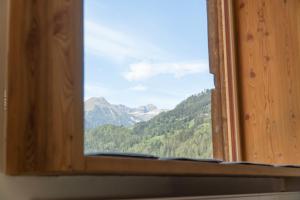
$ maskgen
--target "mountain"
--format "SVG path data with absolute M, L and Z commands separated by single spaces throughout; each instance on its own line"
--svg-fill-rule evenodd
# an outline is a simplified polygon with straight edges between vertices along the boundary
M 86 131 L 85 136 L 85 152 L 121 152 L 142 153 L 154 155 L 161 157 L 178 157 L 201 158 L 210 158 L 212 154 L 211 123 L 211 93 L 209 89 L 196 95 L 191 96 L 176 106 L 173 110 L 162 112 L 149 120 L 140 122 L 131 127 L 118 126 L 114 125 L 103 125 Z M 154 110 L 151 105 L 144 109 L 144 111 L 152 112 Z
M 101 97 L 98 98 L 94 97 L 85 101 L 85 128 L 87 129 L 94 128 L 98 126 L 108 124 L 120 126 L 130 126 L 138 122 L 145 121 L 149 120 L 160 113 L 165 110 L 158 109 L 155 105 L 151 104 L 135 108 L 131 108 L 124 105 L 118 105 L 110 104 L 105 98 Z
M 137 108 L 131 109 L 129 113 L 131 115 L 136 119 L 136 123 L 137 122 L 147 121 L 151 119 L 155 116 L 161 113 L 161 112 L 168 111 L 164 109 L 158 109 L 155 105 L 151 104 L 149 104 L 145 106 L 141 106 Z

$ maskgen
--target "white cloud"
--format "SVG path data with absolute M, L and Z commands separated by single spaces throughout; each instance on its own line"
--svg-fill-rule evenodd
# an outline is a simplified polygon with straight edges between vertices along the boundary
M 137 85 L 133 87 L 130 88 L 130 90 L 137 91 L 146 91 L 147 89 L 148 88 L 143 85 L 139 84 L 140 85 Z
M 155 60 L 167 57 L 167 54 L 162 50 L 156 46 L 150 43 L 137 39 L 137 37 L 131 37 L 126 34 L 122 32 L 108 27 L 100 23 L 96 23 L 92 21 L 86 20 L 85 23 L 85 48 L 87 52 L 99 56 L 103 56 L 114 61 L 133 60 Z
M 130 65 L 129 70 L 129 71 L 124 74 L 124 76 L 127 80 L 132 81 L 138 81 L 145 80 L 158 75 L 164 74 L 168 74 L 172 75 L 176 78 L 179 78 L 187 75 L 192 74 L 207 72 L 209 68 L 208 66 L 208 62 L 206 61 L 198 61 L 194 62 L 189 62 L 167 63 L 151 63 L 143 62 L 132 64 Z

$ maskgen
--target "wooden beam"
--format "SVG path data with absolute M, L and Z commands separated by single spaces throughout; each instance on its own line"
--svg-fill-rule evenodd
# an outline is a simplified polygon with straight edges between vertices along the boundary
M 9 14 L 9 1 L 7 0 L 3 0 L 1 1 L 0 2 L 0 47 L 1 45 L 0 52 L 0 171 L 4 172 L 5 163 L 6 141 L 5 143 L 6 137 L 6 116 L 5 118 L 6 112 L 6 81 L 7 79 L 6 74 L 7 66 L 8 44 L 8 36 Z
M 81 0 L 61 0 L 41 1 L 31 0 L 25 1 L 11 0 L 10 29 L 8 64 L 8 100 L 7 125 L 7 173 L 12 174 L 34 171 L 70 171 L 83 168 L 83 75 L 83 55 L 82 28 L 83 6 Z
M 224 46 L 223 50 L 224 58 L 224 71 L 223 80 L 225 83 L 225 98 L 226 106 L 227 132 L 226 130 L 227 135 L 229 154 L 229 161 L 241 161 L 242 159 L 241 153 L 240 124 L 239 98 L 238 75 L 237 76 L 238 67 L 236 63 L 237 56 L 236 47 L 236 36 L 235 24 L 234 7 L 233 0 L 228 0 L 226 1 L 222 1 L 222 9 L 223 15 L 222 19 L 223 33 L 223 40 Z
M 238 101 L 237 72 L 236 65 L 235 35 L 233 9 L 233 5 L 231 0 L 226 1 L 212 0 L 207 0 L 208 20 L 208 28 L 209 54 L 210 70 L 214 77 L 215 88 L 212 93 L 212 132 L 214 157 L 228 161 L 237 161 L 241 160 L 240 151 L 240 131 Z
M 226 132 L 224 121 L 224 107 L 222 103 L 222 70 L 220 66 L 223 66 L 223 53 L 222 33 L 222 24 L 221 26 L 222 18 L 221 3 L 217 0 L 208 0 L 207 3 L 208 32 L 209 62 L 210 67 L 210 71 L 214 76 L 214 84 L 215 88 L 212 90 L 211 97 L 211 102 L 212 130 L 213 152 L 213 157 L 217 159 L 228 160 L 228 151 L 226 139 Z

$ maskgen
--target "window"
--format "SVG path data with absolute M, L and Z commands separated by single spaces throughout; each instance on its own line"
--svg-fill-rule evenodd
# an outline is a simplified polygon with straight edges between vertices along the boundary
M 38 172 L 42 174 L 65 173 L 135 174 L 228 174 L 246 174 L 251 175 L 255 173 L 246 168 L 233 173 L 234 167 L 209 164 L 205 163 L 162 160 L 154 159 L 143 159 L 114 156 L 98 156 L 84 155 L 84 131 L 83 126 L 84 122 L 83 69 L 83 0 L 65 1 L 54 0 L 46 1 L 11 1 L 10 10 L 10 18 L 14 18 L 14 26 L 10 26 L 8 50 L 7 94 L 8 102 L 6 110 L 5 138 L 4 161 L 5 169 L 8 174 L 34 174 Z M 232 32 L 232 21 L 230 13 L 231 3 L 227 1 L 219 1 L 211 0 L 207 2 L 209 66 L 213 76 L 215 88 L 211 89 L 211 130 L 213 157 L 225 160 L 235 160 L 238 154 L 237 148 L 239 139 L 236 137 L 238 128 L 237 113 L 234 65 L 234 44 Z M 157 153 L 156 156 L 180 156 L 196 158 L 201 156 L 175 155 L 161 155 Z M 176 100 L 175 105 L 195 92 L 192 92 Z M 175 78 L 179 74 L 169 73 L 163 75 Z M 173 62 L 167 59 L 168 67 L 173 67 Z M 112 104 L 119 104 L 124 102 L 114 102 L 106 97 Z M 128 74 L 131 68 L 125 68 L 124 72 Z M 187 62 L 182 57 L 178 62 Z M 146 151 L 138 151 L 138 153 L 150 153 Z M 156 65 L 157 60 L 150 60 Z M 193 126 L 194 121 L 187 124 Z M 291 174 L 296 173 L 290 169 Z
M 131 153 L 162 157 L 197 158 L 212 158 L 211 103 L 211 90 L 214 86 L 213 77 L 209 72 L 209 68 L 206 0 L 164 0 L 143 1 L 137 0 L 113 0 L 109 1 L 101 0 L 85 0 L 84 24 L 85 38 L 85 141 L 85 154 L 112 154 Z

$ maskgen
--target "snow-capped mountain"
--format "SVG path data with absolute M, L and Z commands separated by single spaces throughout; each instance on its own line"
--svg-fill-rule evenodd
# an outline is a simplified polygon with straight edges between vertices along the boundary
M 135 108 L 131 108 L 124 105 L 118 105 L 110 104 L 105 98 L 101 97 L 94 97 L 85 101 L 85 128 L 87 129 L 106 124 L 130 126 L 138 122 L 145 121 L 149 120 L 160 113 L 167 110 L 159 109 L 154 105 L 150 104 L 142 106 Z

